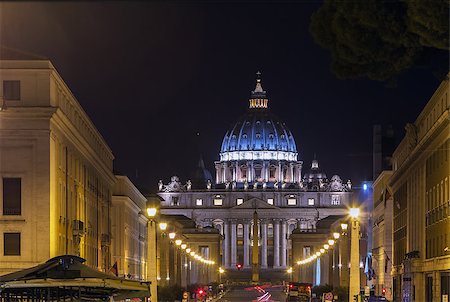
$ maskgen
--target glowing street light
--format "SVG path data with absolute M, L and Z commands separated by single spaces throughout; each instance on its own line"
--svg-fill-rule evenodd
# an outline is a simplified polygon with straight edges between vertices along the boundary
M 339 239 L 340 235 L 338 232 L 334 232 L 333 235 L 334 239 L 337 239 L 335 240 Z
M 182 244 L 182 240 L 181 239 L 177 239 L 175 242 L 176 245 L 179 246 Z
M 346 231 L 348 228 L 348 224 L 344 223 L 341 223 L 341 227 L 343 231 Z
M 157 212 L 157 208 L 153 207 L 149 207 L 148 209 L 147 207 L 147 214 L 149 218 L 154 218 L 156 216 Z
M 176 233 L 175 232 L 171 232 L 170 231 L 169 236 L 170 239 L 174 239 L 176 237 Z
M 360 209 L 358 208 L 351 208 L 349 214 L 350 212 L 350 216 L 355 219 L 359 217 L 360 211 Z
M 168 224 L 164 222 L 160 222 L 159 224 L 159 228 L 163 231 L 165 231 L 167 229 L 168 225 Z
M 329 246 L 333 246 L 335 244 L 335 240 L 331 239 L 329 239 L 328 242 Z
M 219 271 L 218 269 L 219 273 L 219 283 L 221 283 L 222 275 L 225 271 L 222 267 L 219 267 Z
M 324 249 L 327 250 L 329 249 L 330 245 L 328 244 L 324 244 Z
M 181 250 L 182 248 L 183 250 L 187 248 L 187 244 L 181 244 L 180 248 L 181 246 Z

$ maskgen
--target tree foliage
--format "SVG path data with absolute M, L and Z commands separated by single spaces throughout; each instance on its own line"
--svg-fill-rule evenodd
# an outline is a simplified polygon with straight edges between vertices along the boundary
M 320 9 L 312 15 L 310 30 L 316 42 L 323 47 L 331 51 L 332 59 L 332 70 L 340 78 L 353 78 L 366 77 L 376 80 L 387 80 L 392 78 L 413 65 L 424 52 L 424 48 L 435 48 L 449 51 L 449 2 L 445 0 L 426 0 L 414 1 L 410 0 L 398 1 L 363 0 L 345 1 L 325 0 Z

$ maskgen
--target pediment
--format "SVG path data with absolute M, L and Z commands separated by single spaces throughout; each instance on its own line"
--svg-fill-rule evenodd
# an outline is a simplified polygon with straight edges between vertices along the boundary
M 233 207 L 232 209 L 275 209 L 279 209 L 278 207 L 268 204 L 267 202 L 258 198 L 253 197 L 253 198 L 250 199 L 239 205 Z

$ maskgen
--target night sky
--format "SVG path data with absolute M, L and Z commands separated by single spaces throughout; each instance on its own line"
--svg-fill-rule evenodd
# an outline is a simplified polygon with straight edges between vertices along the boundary
M 372 126 L 377 123 L 393 125 L 399 141 L 403 135 L 405 123 L 414 121 L 440 82 L 429 65 L 448 65 L 448 54 L 439 54 L 428 63 L 409 70 L 400 75 L 394 88 L 385 83 L 366 80 L 339 80 L 330 72 L 330 53 L 315 44 L 309 31 L 310 15 L 322 5 L 320 1 L 291 2 L 212 2 L 99 2 L 73 3 L 0 3 L 0 43 L 5 46 L 49 58 L 110 146 L 115 156 L 114 166 L 117 173 L 128 175 L 143 191 L 156 190 L 159 178 L 167 182 L 171 175 L 179 175 L 184 183 L 196 165 L 201 152 L 209 170 L 214 174 L 213 160 L 218 160 L 220 147 L 225 131 L 247 110 L 250 91 L 254 89 L 256 71 L 261 71 L 263 87 L 268 93 L 271 110 L 285 122 L 294 134 L 300 159 L 304 161 L 304 171 L 308 170 L 315 152 L 323 171 L 330 177 L 337 173 L 345 180 L 350 178 L 354 183 L 372 177 Z

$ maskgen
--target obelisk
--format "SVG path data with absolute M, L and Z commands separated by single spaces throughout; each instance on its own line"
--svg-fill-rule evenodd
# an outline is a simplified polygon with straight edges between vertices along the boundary
M 252 283 L 258 283 L 259 281 L 259 248 L 258 221 L 258 215 L 256 210 L 255 209 L 253 216 L 253 233 L 252 260 Z

